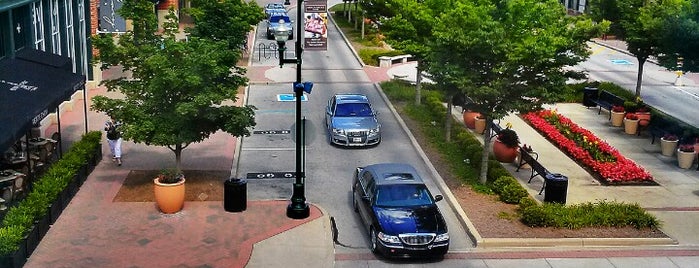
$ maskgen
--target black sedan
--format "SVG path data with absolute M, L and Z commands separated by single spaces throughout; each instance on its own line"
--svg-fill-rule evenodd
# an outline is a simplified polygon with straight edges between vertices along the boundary
M 417 256 L 441 256 L 447 253 L 449 246 L 449 238 L 446 223 L 435 202 L 442 200 L 442 196 L 438 195 L 433 197 L 416 171 L 411 165 L 395 163 L 382 163 L 357 168 L 355 172 L 352 187 L 353 205 L 355 211 L 359 213 L 363 224 L 367 227 L 370 236 L 372 252 L 388 256 L 402 257 Z

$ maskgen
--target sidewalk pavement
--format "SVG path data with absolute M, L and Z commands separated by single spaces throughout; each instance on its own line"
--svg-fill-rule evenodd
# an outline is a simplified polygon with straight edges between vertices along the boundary
M 359 260 L 336 260 L 329 214 L 313 203 L 311 217 L 304 220 L 290 220 L 284 214 L 288 200 L 248 200 L 248 209 L 241 213 L 226 213 L 220 201 L 188 202 L 182 212 L 169 215 L 159 213 L 152 202 L 111 202 L 130 170 L 150 170 L 163 168 L 173 164 L 172 153 L 163 148 L 124 142 L 124 165 L 118 168 L 105 156 L 31 256 L 25 267 L 325 267 L 338 266 L 342 267 L 371 266 L 375 260 L 370 254 Z M 677 245 L 628 247 L 585 251 L 575 246 L 548 248 L 508 249 L 482 250 L 477 248 L 472 252 L 450 252 L 444 261 L 434 265 L 458 267 L 468 264 L 486 266 L 516 264 L 540 267 L 572 267 L 587 264 L 617 266 L 696 267 L 699 254 L 699 233 L 695 231 L 699 223 L 699 171 L 677 169 L 673 159 L 660 156 L 658 144 L 651 144 L 646 136 L 630 136 L 610 126 L 605 115 L 577 104 L 560 104 L 553 106 L 562 114 L 606 140 L 624 154 L 648 169 L 661 186 L 601 186 L 588 174 L 516 116 L 506 117 L 503 122 L 511 122 L 523 142 L 530 144 L 539 152 L 542 164 L 552 171 L 562 173 L 569 178 L 568 203 L 607 199 L 639 203 L 664 221 L 663 231 L 677 241 Z M 192 145 L 183 156 L 184 169 L 215 170 L 231 170 L 234 156 L 233 148 L 240 145 L 234 137 L 221 132 L 201 143 Z M 62 113 L 62 126 L 65 140 L 69 143 L 78 139 L 83 130 L 81 104 L 76 104 L 73 111 Z M 385 80 L 396 74 L 415 74 L 415 63 L 407 63 L 387 68 L 365 67 L 365 71 L 374 83 Z M 275 69 L 256 68 L 249 71 L 250 76 L 273 81 Z M 100 130 L 106 116 L 89 111 L 89 126 L 90 130 Z M 541 179 L 528 184 L 519 176 L 535 198 L 541 185 Z M 89 91 L 87 95 L 110 94 L 100 87 Z M 109 152 L 105 142 L 102 152 Z M 528 241 L 514 241 L 521 245 Z M 512 263 L 506 259 L 519 259 Z

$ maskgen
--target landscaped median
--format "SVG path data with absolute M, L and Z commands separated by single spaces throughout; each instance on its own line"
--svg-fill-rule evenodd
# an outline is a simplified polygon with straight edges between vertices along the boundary
M 650 173 L 632 160 L 625 157 L 616 149 L 597 137 L 591 132 L 577 125 L 567 118 L 559 114 L 554 110 L 540 110 L 542 111 L 528 113 L 522 116 L 528 123 L 564 152 L 590 171 L 595 178 L 608 185 L 627 185 L 632 184 L 651 185 L 655 184 Z

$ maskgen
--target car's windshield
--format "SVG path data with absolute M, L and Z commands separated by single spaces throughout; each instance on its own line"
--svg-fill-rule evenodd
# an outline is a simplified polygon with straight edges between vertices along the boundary
M 361 117 L 372 116 L 371 108 L 368 103 L 345 103 L 343 104 L 338 104 L 336 108 L 335 115 L 337 117 L 352 117 L 359 116 Z
M 282 19 L 286 22 L 284 23 L 289 23 L 290 21 L 288 16 L 273 16 L 270 18 L 270 22 L 277 23 L 279 23 Z
M 394 185 L 384 185 L 379 187 L 376 192 L 376 205 L 386 207 L 394 207 L 417 206 L 429 205 L 433 203 L 432 199 L 425 185 L 417 184 L 396 184 Z

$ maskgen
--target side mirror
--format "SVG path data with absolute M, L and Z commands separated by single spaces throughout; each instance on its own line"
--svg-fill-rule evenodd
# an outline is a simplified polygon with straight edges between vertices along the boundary
M 439 202 L 439 201 L 443 200 L 443 196 L 441 195 L 436 195 L 435 197 L 434 195 L 435 202 Z

